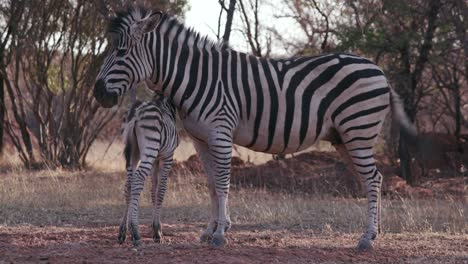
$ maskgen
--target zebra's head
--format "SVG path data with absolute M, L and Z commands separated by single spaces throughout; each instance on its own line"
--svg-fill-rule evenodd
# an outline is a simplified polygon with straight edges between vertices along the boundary
M 109 38 L 108 50 L 102 66 L 98 74 L 94 88 L 94 95 L 97 101 L 104 107 L 108 108 L 118 104 L 118 98 L 127 92 L 133 85 L 150 78 L 154 66 L 150 59 L 149 51 L 144 44 L 148 37 L 148 33 L 152 32 L 158 27 L 164 16 L 163 12 L 155 11 L 148 11 L 144 9 L 129 9 L 128 11 L 119 13 L 110 21 L 108 30 Z

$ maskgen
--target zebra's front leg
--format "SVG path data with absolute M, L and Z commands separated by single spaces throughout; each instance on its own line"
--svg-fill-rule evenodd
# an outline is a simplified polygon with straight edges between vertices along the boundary
M 203 232 L 200 238 L 201 243 L 202 242 L 207 242 L 211 241 L 213 237 L 213 233 L 216 231 L 218 223 L 218 203 L 215 186 L 214 184 L 213 175 L 209 175 L 207 172 L 208 182 L 208 186 L 210 198 L 211 208 L 211 212 L 210 219 L 206 228 Z
M 210 146 L 211 154 L 214 160 L 214 181 L 218 204 L 218 217 L 216 231 L 214 232 L 211 244 L 214 247 L 223 247 L 227 242 L 225 236 L 225 232 L 229 229 L 231 225 L 228 213 L 228 196 L 230 184 L 231 163 L 232 155 L 232 141 L 229 142 L 225 139 L 216 141 Z
M 172 167 L 173 157 L 172 156 L 162 159 L 159 163 L 158 170 L 155 169 L 153 175 L 153 188 L 152 197 L 154 209 L 153 216 L 152 231 L 153 229 L 153 239 L 156 243 L 160 243 L 162 240 L 162 230 L 160 221 L 160 217 L 162 205 L 167 187 L 167 178 L 170 171 Z M 159 173 L 159 178 L 157 177 Z
M 193 142 L 204 168 L 208 181 L 208 189 L 210 197 L 211 208 L 211 212 L 210 219 L 206 228 L 200 237 L 200 242 L 208 242 L 212 240 L 213 234 L 216 230 L 217 226 L 218 210 L 218 203 L 214 181 L 213 177 L 214 173 L 213 167 L 214 163 L 210 153 L 208 145 L 206 143 L 195 140 Z

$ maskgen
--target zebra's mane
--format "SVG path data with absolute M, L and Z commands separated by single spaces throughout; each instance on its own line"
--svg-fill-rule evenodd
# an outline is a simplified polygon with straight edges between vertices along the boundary
M 175 17 L 159 10 L 153 10 L 147 9 L 143 7 L 128 7 L 125 11 L 121 11 L 117 12 L 115 17 L 110 20 L 107 30 L 108 33 L 125 34 L 130 34 L 130 26 L 134 23 L 139 21 L 156 12 L 162 13 L 161 22 L 159 23 L 171 23 L 176 25 L 174 26 L 182 27 L 188 35 L 192 37 L 192 39 L 196 39 L 206 47 L 220 49 L 228 49 L 229 47 L 227 43 L 222 41 L 216 41 L 212 40 L 207 36 L 202 36 L 201 34 L 191 27 L 188 27 L 181 22 Z

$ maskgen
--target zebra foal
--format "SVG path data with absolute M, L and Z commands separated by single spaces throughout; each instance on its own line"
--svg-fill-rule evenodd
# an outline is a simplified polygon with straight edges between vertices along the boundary
M 119 243 L 123 243 L 126 238 L 127 224 L 132 236 L 134 246 L 139 246 L 141 237 L 139 233 L 138 222 L 138 206 L 140 194 L 143 189 L 145 178 L 150 175 L 152 180 L 151 196 L 153 205 L 153 221 L 152 225 L 153 235 L 153 240 L 158 243 L 162 240 L 162 233 L 160 219 L 161 209 L 167 185 L 167 177 L 172 167 L 173 158 L 174 152 L 179 143 L 179 140 L 175 124 L 175 109 L 169 101 L 162 95 L 156 94 L 152 100 L 153 101 L 145 102 L 138 101 L 133 104 L 123 119 L 122 126 L 122 135 L 125 146 L 124 154 L 126 162 L 127 177 L 125 188 L 126 209 L 120 225 L 118 239 Z
M 388 112 L 392 110 L 394 118 L 408 135 L 415 136 L 415 131 L 402 109 L 402 105 L 381 69 L 369 60 L 355 55 L 339 53 L 281 59 L 264 59 L 233 50 L 223 43 L 216 43 L 208 40 L 182 24 L 172 17 L 159 11 L 140 9 L 131 9 L 118 15 L 110 24 L 111 47 L 98 75 L 94 89 L 94 97 L 104 107 L 112 107 L 133 84 L 143 81 L 149 82 L 155 91 L 163 92 L 177 109 L 185 129 L 194 140 L 194 144 L 206 171 L 211 202 L 211 218 L 200 238 L 218 248 L 226 243 L 225 233 L 230 227 L 228 203 L 233 143 L 258 151 L 274 154 L 286 154 L 304 150 L 320 140 L 326 140 L 332 142 L 350 168 L 365 184 L 368 199 L 367 224 L 358 244 L 360 250 L 372 250 L 372 243 L 379 233 L 380 213 L 380 192 L 382 177 L 376 167 L 374 157 L 374 146 Z

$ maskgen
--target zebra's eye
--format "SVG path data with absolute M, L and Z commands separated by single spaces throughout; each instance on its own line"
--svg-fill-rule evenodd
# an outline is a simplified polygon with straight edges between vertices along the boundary
M 121 57 L 123 57 L 126 53 L 126 49 L 117 49 L 117 53 L 116 56 Z

